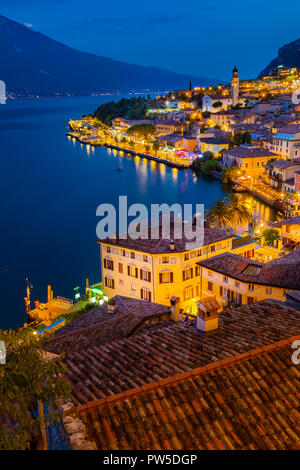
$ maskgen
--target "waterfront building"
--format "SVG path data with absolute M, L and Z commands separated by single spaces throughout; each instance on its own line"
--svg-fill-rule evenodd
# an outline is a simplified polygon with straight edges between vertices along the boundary
M 276 160 L 277 155 L 271 152 L 267 149 L 261 147 L 257 145 L 241 145 L 241 146 L 231 149 L 224 151 L 223 154 L 222 164 L 224 167 L 233 166 L 238 166 L 240 170 L 240 174 L 242 178 L 247 178 L 249 182 L 254 183 L 262 178 L 265 174 L 265 167 L 271 159 L 275 158 Z
M 295 190 L 295 172 L 300 170 L 300 162 L 295 161 L 281 160 L 276 160 L 278 161 L 269 162 L 266 168 L 267 177 L 268 179 L 268 183 L 274 188 L 280 190 L 286 190 L 286 185 L 292 184 L 294 190 Z M 298 179 L 296 183 L 297 184 Z
M 287 219 L 281 220 L 281 221 L 269 224 L 271 228 L 278 230 L 283 244 L 283 247 L 287 249 L 292 250 L 296 248 L 300 248 L 300 215 Z M 300 277 L 300 272 L 299 275 Z
M 196 308 L 196 301 L 200 299 L 199 268 L 197 262 L 202 259 L 206 259 L 219 253 L 232 252 L 250 258 L 254 257 L 256 244 L 251 238 L 247 238 L 244 244 L 243 239 L 235 239 L 234 235 L 212 228 L 204 228 L 204 245 L 192 250 L 185 250 L 186 239 L 176 239 L 172 243 L 172 238 L 168 239 L 151 240 L 149 232 L 149 239 L 145 240 L 119 239 L 113 239 L 99 240 L 101 259 L 101 266 L 104 294 L 109 297 L 116 295 L 123 295 L 158 303 L 168 305 L 172 296 L 179 297 L 182 310 L 191 314 L 195 314 Z
M 159 142 L 164 146 L 170 146 L 175 148 L 176 149 L 184 149 L 188 151 L 194 151 L 196 147 L 197 142 L 196 137 L 192 137 L 183 135 L 170 134 L 168 135 L 163 135 L 158 137 Z
M 175 120 L 171 119 L 159 119 L 156 121 L 155 128 L 155 132 L 157 136 L 170 134 L 174 133 L 183 134 L 183 133 L 186 128 L 186 124 L 183 122 L 179 122 Z
M 262 300 L 271 298 L 278 301 L 285 301 L 285 292 L 300 289 L 300 249 L 299 249 L 281 258 L 269 262 L 264 264 L 258 261 L 246 259 L 233 253 L 224 253 L 205 260 L 201 260 L 197 262 L 200 268 L 200 297 L 215 296 L 218 302 L 225 306 L 230 302 L 237 305 L 241 305 L 248 304 Z
M 230 140 L 219 137 L 209 137 L 205 138 L 201 138 L 199 142 L 201 146 L 201 152 L 203 153 L 207 151 L 213 152 L 212 153 L 216 156 L 220 156 L 222 151 L 225 150 L 229 149 L 229 141 Z
M 300 125 L 289 125 L 282 127 L 278 129 L 272 129 L 275 131 L 273 136 L 271 149 L 275 153 L 280 155 L 285 159 L 289 158 L 293 158 L 295 155 L 294 151 L 295 144 L 300 144 Z

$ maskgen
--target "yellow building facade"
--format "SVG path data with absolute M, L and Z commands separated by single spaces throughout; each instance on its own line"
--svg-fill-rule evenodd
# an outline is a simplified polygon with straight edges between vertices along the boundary
M 117 294 L 150 301 L 170 306 L 170 300 L 173 295 L 179 297 L 182 311 L 193 315 L 197 313 L 196 302 L 201 299 L 200 288 L 200 269 L 196 262 L 229 251 L 249 258 L 253 257 L 256 244 L 252 242 L 235 247 L 233 243 L 234 237 L 224 234 L 224 239 L 213 243 L 207 244 L 198 249 L 180 252 L 172 251 L 157 254 L 99 241 L 100 247 L 102 278 L 104 295 L 110 298 Z
M 200 291 L 200 295 L 204 297 L 211 296 L 216 296 L 217 301 L 225 307 L 229 301 L 237 305 L 244 305 L 271 298 L 280 301 L 285 301 L 285 295 L 286 289 L 280 287 L 276 287 L 258 284 L 254 280 L 251 282 L 244 282 L 240 280 L 207 268 L 201 267 L 200 272 L 200 283 L 201 287 Z

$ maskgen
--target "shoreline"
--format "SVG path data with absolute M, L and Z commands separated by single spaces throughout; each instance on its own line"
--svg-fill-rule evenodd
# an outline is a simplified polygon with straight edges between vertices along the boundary
M 132 156 L 139 156 L 139 157 L 165 164 L 171 167 L 179 169 L 191 169 L 191 165 L 184 165 L 179 163 L 173 162 L 169 160 L 154 156 L 141 152 L 121 147 L 117 145 L 112 144 L 104 143 L 99 144 L 91 142 L 86 142 L 82 140 L 78 137 L 73 135 L 72 132 L 67 132 L 66 135 L 74 138 L 81 143 L 86 145 L 90 145 L 94 147 L 104 147 L 114 149 L 128 154 Z
M 104 147 L 114 149 L 132 156 L 139 156 L 139 157 L 165 164 L 171 167 L 184 170 L 187 169 L 191 170 L 191 165 L 185 165 L 181 164 L 157 157 L 141 152 L 121 147 L 115 144 L 101 143 L 86 142 L 79 137 L 73 135 L 72 131 L 66 133 L 67 136 L 74 138 L 81 143 L 86 145 L 90 145 L 94 147 Z M 242 188 L 244 188 L 247 193 L 263 202 L 284 215 L 285 211 L 280 205 L 273 201 L 266 198 L 256 191 L 249 188 L 238 181 L 232 180 L 230 184 L 233 186 L 237 185 Z M 209 176 L 223 183 L 222 175 L 215 171 L 209 174 L 200 170 L 202 175 Z

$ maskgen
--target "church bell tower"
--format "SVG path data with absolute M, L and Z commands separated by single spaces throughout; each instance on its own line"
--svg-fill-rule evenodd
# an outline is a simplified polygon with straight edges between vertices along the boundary
M 235 106 L 238 104 L 239 98 L 239 82 L 238 71 L 236 67 L 233 70 L 232 80 L 231 85 L 231 91 L 232 105 Z

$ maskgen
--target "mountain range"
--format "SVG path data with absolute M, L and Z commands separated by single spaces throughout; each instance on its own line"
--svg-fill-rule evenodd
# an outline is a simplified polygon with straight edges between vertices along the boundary
M 5 81 L 8 92 L 25 95 L 32 94 L 46 95 L 71 93 L 76 95 L 118 91 L 140 90 L 166 90 L 187 88 L 191 79 L 194 85 L 218 85 L 219 80 L 180 74 L 152 66 L 147 67 L 121 62 L 105 57 L 76 50 L 52 39 L 21 24 L 0 15 L 0 79 Z
M 291 68 L 296 67 L 300 70 L 300 39 L 297 40 L 285 45 L 279 49 L 277 57 L 271 61 L 267 67 L 259 74 L 259 77 L 269 74 L 271 69 L 275 68 L 280 65 Z

